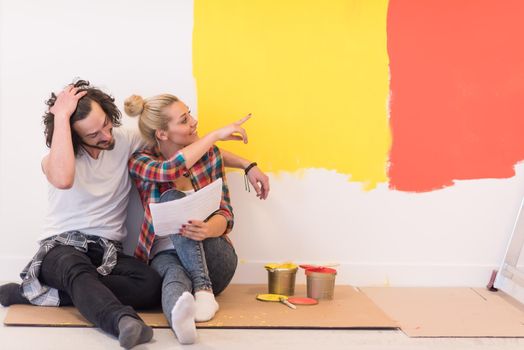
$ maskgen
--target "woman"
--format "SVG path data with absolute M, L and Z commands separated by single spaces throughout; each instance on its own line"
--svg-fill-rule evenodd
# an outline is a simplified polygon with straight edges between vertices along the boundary
M 164 94 L 144 100 L 139 96 L 133 95 L 125 101 L 125 112 L 131 116 L 139 116 L 139 130 L 150 147 L 133 154 L 129 161 L 129 171 L 139 191 L 146 212 L 135 254 L 146 261 L 151 259 L 151 266 L 163 276 L 162 299 L 163 311 L 179 341 L 184 344 L 194 343 L 196 337 L 195 321 L 206 321 L 211 319 L 219 308 L 214 296 L 224 290 L 232 278 L 237 264 L 237 256 L 226 234 L 233 228 L 233 215 L 221 152 L 214 144 L 217 140 L 241 140 L 247 144 L 247 134 L 241 126 L 250 116 L 199 138 L 197 131 L 197 122 L 192 116 L 187 106 L 174 95 Z M 149 205 L 151 203 L 175 199 L 180 196 L 188 195 L 219 179 L 223 181 L 220 208 L 205 220 L 190 220 L 180 231 L 168 236 L 155 237 Z M 245 168 L 246 176 L 257 163 L 253 163 Z

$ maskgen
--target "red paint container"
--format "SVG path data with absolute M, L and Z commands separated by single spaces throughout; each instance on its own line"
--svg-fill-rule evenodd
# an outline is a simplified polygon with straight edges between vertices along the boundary
M 335 269 L 324 267 L 306 267 L 305 272 L 307 279 L 307 297 L 319 300 L 332 300 L 334 296 L 335 279 L 337 272 Z

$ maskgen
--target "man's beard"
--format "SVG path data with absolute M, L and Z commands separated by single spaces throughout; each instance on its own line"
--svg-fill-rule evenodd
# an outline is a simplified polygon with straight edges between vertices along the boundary
M 95 145 L 90 144 L 83 141 L 81 141 L 84 146 L 87 146 L 91 148 L 102 150 L 110 150 L 114 149 L 115 143 L 115 139 L 113 138 L 110 143 L 106 145 L 108 146 L 101 146 L 101 144 L 106 144 L 106 142 L 100 142 Z

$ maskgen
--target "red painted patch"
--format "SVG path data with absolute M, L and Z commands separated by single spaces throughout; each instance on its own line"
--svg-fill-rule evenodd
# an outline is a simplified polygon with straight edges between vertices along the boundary
M 407 0 L 390 0 L 388 12 L 388 50 L 390 59 L 391 85 L 390 122 L 393 136 L 389 168 L 390 188 L 405 191 L 423 192 L 450 186 L 457 179 L 506 178 L 514 176 L 514 165 L 524 157 L 524 1 L 516 0 L 511 1 L 481 0 L 474 1 L 434 0 L 417 1 Z

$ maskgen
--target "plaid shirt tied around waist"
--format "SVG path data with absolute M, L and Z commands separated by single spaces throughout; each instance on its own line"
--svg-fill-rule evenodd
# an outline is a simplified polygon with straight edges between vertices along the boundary
M 88 243 L 94 243 L 98 244 L 104 249 L 102 261 L 102 265 L 97 268 L 98 273 L 104 276 L 110 274 L 117 263 L 117 252 L 122 251 L 122 246 L 120 242 L 110 240 L 96 236 L 84 234 L 78 231 L 70 231 L 51 237 L 41 242 L 39 249 L 31 261 L 29 262 L 20 275 L 22 279 L 22 293 L 33 305 L 46 306 L 56 306 L 60 305 L 60 300 L 58 290 L 41 284 L 38 278 L 40 273 L 42 262 L 49 251 L 59 245 L 71 246 L 80 251 L 86 253 L 88 250 Z

